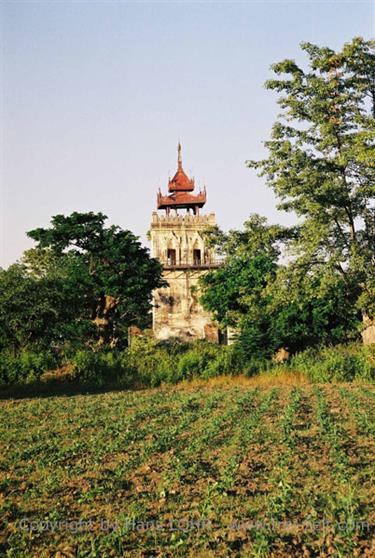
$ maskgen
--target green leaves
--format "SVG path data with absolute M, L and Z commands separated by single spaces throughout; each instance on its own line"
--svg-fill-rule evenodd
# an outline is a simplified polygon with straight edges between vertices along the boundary
M 22 262 L 0 273 L 0 315 L 2 323 L 0 331 L 0 341 L 5 347 L 10 346 L 15 350 L 31 342 L 46 344 L 53 342 L 60 345 L 66 341 L 77 340 L 82 344 L 96 342 L 106 345 L 126 343 L 128 326 L 134 323 L 144 326 L 149 316 L 152 290 L 162 284 L 162 268 L 157 260 L 150 258 L 148 251 L 131 232 L 115 226 L 104 227 L 106 217 L 101 213 L 74 213 L 69 216 L 57 215 L 52 218 L 50 228 L 38 228 L 27 234 L 37 242 L 37 247 L 26 252 Z
M 15 352 L 30 344 L 35 344 L 40 347 L 49 347 L 50 344 L 61 343 L 63 338 L 76 339 L 89 324 L 84 324 L 84 320 L 78 321 L 83 312 L 85 292 L 81 285 L 75 278 L 78 271 L 77 267 L 72 267 L 70 258 L 64 258 L 59 264 L 48 254 L 44 254 L 42 259 L 30 250 L 24 263 L 15 264 L 7 270 L 0 270 L 0 342 L 1 348 L 10 348 Z
M 245 222 L 243 231 L 231 231 L 226 235 L 220 231 L 216 231 L 216 245 L 219 251 L 227 256 L 225 265 L 214 272 L 210 272 L 202 277 L 201 282 L 203 293 L 201 301 L 206 308 L 213 312 L 215 319 L 225 326 L 236 326 L 249 309 L 249 296 L 258 296 L 266 284 L 269 277 L 273 277 L 276 269 L 276 262 L 280 252 L 280 246 L 284 237 L 288 235 L 288 231 L 282 227 L 267 225 L 265 219 L 257 215 L 253 215 Z
M 357 287 L 365 293 L 374 282 L 374 260 L 375 236 L 373 211 L 375 188 L 374 141 L 375 135 L 375 68 L 374 41 L 365 41 L 361 38 L 354 38 L 351 43 L 345 44 L 341 52 L 308 43 L 300 44 L 308 57 L 308 69 L 302 69 L 292 60 L 285 60 L 272 66 L 279 79 L 267 81 L 266 87 L 282 94 L 278 101 L 284 112 L 272 128 L 271 139 L 265 143 L 270 155 L 264 160 L 247 162 L 248 167 L 257 169 L 280 200 L 279 209 L 293 211 L 304 220 L 300 227 L 300 234 L 290 246 L 293 255 L 310 259 L 311 267 L 323 261 L 341 271 L 349 289 Z M 358 293 L 362 302 L 366 298 L 367 311 L 374 314 L 368 298 Z

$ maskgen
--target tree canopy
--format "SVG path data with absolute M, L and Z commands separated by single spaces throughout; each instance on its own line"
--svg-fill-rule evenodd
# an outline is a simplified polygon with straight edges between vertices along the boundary
M 360 314 L 364 319 L 375 318 L 375 182 L 374 145 L 375 81 L 374 42 L 355 38 L 338 52 L 308 43 L 300 45 L 308 58 L 308 67 L 304 69 L 293 60 L 285 60 L 271 66 L 277 78 L 267 81 L 266 87 L 281 94 L 278 102 L 283 111 L 273 126 L 270 140 L 264 142 L 269 155 L 261 161 L 248 161 L 247 165 L 258 170 L 278 197 L 278 209 L 296 213 L 299 219 L 299 225 L 289 229 L 268 225 L 260 216 L 253 216 L 245 224 L 243 231 L 230 231 L 229 235 L 215 229 L 208 234 L 218 251 L 226 256 L 225 265 L 217 271 L 207 274 L 202 281 L 202 303 L 213 312 L 220 324 L 235 326 L 241 343 L 249 354 L 270 353 L 279 347 L 286 346 L 295 351 L 318 343 L 336 343 L 358 336 Z
M 213 314 L 216 320 L 223 325 L 236 327 L 244 314 L 249 310 L 249 296 L 257 297 L 269 281 L 275 277 L 277 265 L 283 241 L 292 231 L 279 226 L 269 226 L 264 218 L 254 213 L 244 225 L 244 231 L 232 230 L 227 233 L 222 232 L 217 226 L 206 232 L 208 243 L 219 253 L 225 256 L 225 265 L 214 272 L 209 273 L 202 277 L 201 282 L 203 290 L 201 301 Z
M 292 60 L 285 60 L 272 66 L 277 78 L 266 82 L 266 88 L 282 93 L 278 101 L 283 111 L 273 127 L 271 139 L 265 143 L 269 156 L 261 161 L 249 161 L 248 166 L 259 170 L 278 197 L 280 209 L 294 212 L 303 219 L 297 239 L 292 247 L 295 255 L 311 267 L 325 263 L 337 270 L 349 288 L 358 287 L 357 304 L 364 314 L 374 317 L 375 281 L 374 275 L 375 253 L 375 154 L 374 150 L 375 114 L 375 68 L 374 41 L 365 41 L 361 38 L 355 38 L 340 51 L 303 42 L 301 47 L 308 57 L 309 67 L 304 70 Z
M 69 216 L 59 215 L 52 218 L 50 228 L 39 228 L 29 232 L 28 236 L 37 242 L 36 248 L 27 251 L 20 262 L 0 272 L 0 314 L 2 326 L 0 340 L 3 346 L 12 346 L 15 350 L 29 343 L 59 343 L 74 339 L 93 344 L 113 345 L 126 342 L 128 325 L 146 325 L 149 321 L 152 290 L 162 284 L 162 268 L 158 261 L 150 257 L 148 252 L 131 232 L 115 226 L 105 227 L 106 217 L 100 213 L 74 213 Z
M 36 241 L 39 249 L 50 249 L 57 258 L 69 254 L 82 263 L 79 280 L 86 285 L 86 312 L 96 327 L 100 342 L 116 344 L 120 336 L 126 337 L 126 328 L 132 324 L 145 324 L 149 314 L 152 290 L 162 285 L 162 267 L 156 259 L 150 258 L 148 249 L 142 246 L 133 234 L 116 226 L 105 227 L 104 223 L 107 217 L 100 213 L 75 213 L 69 216 L 58 215 L 52 218 L 50 228 L 41 228 L 30 231 L 28 235 Z
M 287 261 L 286 256 L 288 245 L 294 241 L 298 229 L 266 224 L 266 219 L 253 214 L 245 223 L 243 231 L 230 231 L 226 234 L 217 229 L 206 232 L 209 240 L 214 247 L 226 257 L 222 267 L 203 276 L 200 282 L 202 289 L 201 303 L 211 312 L 222 327 L 232 327 L 236 329 L 239 343 L 246 359 L 256 357 L 270 357 L 279 347 L 286 347 L 293 351 L 301 350 L 312 345 L 336 343 L 357 336 L 358 313 L 354 306 L 356 292 L 349 289 L 336 269 L 330 269 L 327 265 L 315 266 L 307 271 L 303 260 Z

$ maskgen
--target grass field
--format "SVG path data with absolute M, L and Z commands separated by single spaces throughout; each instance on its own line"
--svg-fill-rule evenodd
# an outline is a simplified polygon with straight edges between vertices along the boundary
M 321 556 L 374 556 L 375 492 L 373 482 L 375 475 L 375 387 L 355 385 L 259 385 L 239 379 L 235 382 L 217 382 L 141 391 L 53 397 L 6 401 L 0 403 L 1 432 L 0 491 L 0 556 L 17 557 L 198 556 L 300 557 Z

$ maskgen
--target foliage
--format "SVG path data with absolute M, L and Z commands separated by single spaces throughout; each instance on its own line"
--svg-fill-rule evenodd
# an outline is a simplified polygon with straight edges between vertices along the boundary
M 282 94 L 278 102 L 284 111 L 282 117 L 274 125 L 271 139 L 265 143 L 269 153 L 268 158 L 261 161 L 249 161 L 248 165 L 259 170 L 280 200 L 279 208 L 296 213 L 303 220 L 293 247 L 295 255 L 308 267 L 324 264 L 340 273 L 349 290 L 357 290 L 356 303 L 364 316 L 374 314 L 375 212 L 373 203 L 375 190 L 374 141 L 375 103 L 374 42 L 355 38 L 338 52 L 326 47 L 321 48 L 310 43 L 302 43 L 301 47 L 309 59 L 309 68 L 305 71 L 292 60 L 285 60 L 272 66 L 277 76 L 285 76 L 267 82 L 266 87 Z
M 132 374 L 133 379 L 136 378 L 141 384 L 154 387 L 159 385 L 163 382 L 173 382 L 175 375 L 175 360 L 165 347 L 161 346 L 153 339 L 135 337 L 132 341 L 131 345 L 125 352 L 124 359 Z
M 6 270 L 0 269 L 0 347 L 9 348 L 15 352 L 28 346 L 32 346 L 47 349 L 51 345 L 58 345 L 64 339 L 79 339 L 89 333 L 92 328 L 91 321 L 82 319 L 82 312 L 85 296 L 85 286 L 75 280 L 75 276 L 77 272 L 77 262 L 66 256 L 58 262 L 54 261 L 50 273 L 37 274 L 30 272 L 27 259 L 11 266 Z
M 64 260 L 67 254 L 77 262 L 78 273 L 74 276 L 76 286 L 84 289 L 84 309 L 78 318 L 90 321 L 96 326 L 99 343 L 106 345 L 116 345 L 120 339 L 126 339 L 128 326 L 132 324 L 145 325 L 150 308 L 152 290 L 164 284 L 161 278 L 162 268 L 159 262 L 149 256 L 148 249 L 144 248 L 133 234 L 116 226 L 104 227 L 106 217 L 101 213 L 74 213 L 69 216 L 57 215 L 51 219 L 51 227 L 46 229 L 40 228 L 30 231 L 27 235 L 35 240 L 40 251 L 50 250 L 55 258 Z
M 233 230 L 225 233 L 216 227 L 207 231 L 207 244 L 226 259 L 222 266 L 199 279 L 202 290 L 201 302 L 223 328 L 230 327 L 237 331 L 237 341 L 233 347 L 218 347 L 202 342 L 186 344 L 135 338 L 126 349 L 127 329 L 134 324 L 143 327 L 149 325 L 152 290 L 164 285 L 161 263 L 153 259 L 132 233 L 115 226 L 105 226 L 106 217 L 101 213 L 76 213 L 53 216 L 50 228 L 38 228 L 27 233 L 38 245 L 7 270 L 0 270 L 0 318 L 1 382 L 6 385 L 37 380 L 49 364 L 50 350 L 54 354 L 55 364 L 70 363 L 77 383 L 103 385 L 114 382 L 127 386 L 156 386 L 188 379 L 244 372 L 249 375 L 271 367 L 271 358 L 281 346 L 296 355 L 292 362 L 304 364 L 303 349 L 340 344 L 357 339 L 363 321 L 370 324 L 375 315 L 375 229 L 373 152 L 375 103 L 373 42 L 356 38 L 339 52 L 307 43 L 301 45 L 309 60 L 308 69 L 301 69 L 294 61 L 286 60 L 272 66 L 277 78 L 266 83 L 267 87 L 282 94 L 279 100 L 283 113 L 274 126 L 271 139 L 265 143 L 270 156 L 261 161 L 250 161 L 247 165 L 257 169 L 277 195 L 281 209 L 295 212 L 299 218 L 298 226 L 288 228 L 270 224 L 260 215 L 251 215 L 241 231 Z M 327 347 L 309 366 L 311 379 L 338 380 L 373 377 L 372 359 L 347 352 L 341 346 L 336 350 Z
M 268 283 L 272 283 L 275 279 L 277 271 L 277 261 L 281 253 L 285 240 L 293 234 L 293 230 L 273 225 L 268 225 L 266 219 L 257 215 L 253 215 L 245 222 L 243 231 L 233 230 L 226 234 L 219 229 L 215 229 L 208 232 L 208 240 L 215 250 L 226 256 L 224 265 L 217 270 L 205 274 L 200 281 L 202 291 L 201 302 L 206 309 L 212 312 L 215 318 L 222 327 L 232 326 L 240 331 L 238 341 L 242 346 L 240 359 L 244 359 L 262 355 L 266 352 L 271 353 L 273 349 L 269 334 L 270 325 L 266 310 L 267 298 L 263 296 Z
M 232 326 L 237 329 L 237 354 L 244 368 L 248 367 L 249 372 L 258 367 L 260 361 L 271 357 L 279 347 L 286 347 L 293 352 L 300 351 L 309 346 L 324 343 L 339 343 L 357 336 L 360 317 L 355 305 L 358 289 L 354 286 L 348 286 L 338 271 L 327 264 L 316 266 L 312 269 L 299 260 L 282 265 L 278 260 L 289 241 L 294 238 L 295 231 L 267 224 L 265 219 L 254 215 L 245 223 L 244 231 L 231 231 L 226 235 L 219 230 L 210 232 L 210 242 L 227 255 L 224 265 L 216 271 L 210 272 L 201 279 L 203 293 L 201 303 L 213 313 L 216 319 L 223 327 Z
M 249 296 L 257 298 L 268 281 L 274 278 L 283 241 L 293 232 L 277 225 L 268 225 L 266 219 L 255 214 L 245 222 L 243 231 L 232 230 L 225 234 L 218 227 L 207 232 L 207 240 L 214 250 L 226 256 L 224 265 L 216 271 L 209 272 L 202 277 L 200 281 L 203 292 L 201 299 L 202 304 L 211 311 L 218 322 L 225 326 L 237 326 L 243 315 L 247 314 L 249 306 Z
M 367 345 L 367 347 L 354 343 L 346 345 L 327 346 L 320 349 L 316 348 L 310 348 L 293 356 L 290 363 L 277 367 L 301 372 L 313 382 L 347 382 L 354 381 L 375 382 L 375 348 Z
M 355 306 L 356 288 L 350 289 L 338 272 L 326 265 L 315 266 L 313 270 L 306 271 L 305 266 L 296 262 L 279 268 L 275 281 L 267 285 L 263 296 L 267 298 L 266 313 L 270 321 L 270 326 L 267 334 L 271 347 L 276 348 L 283 346 L 288 348 L 292 352 L 300 351 L 310 346 L 341 343 L 357 337 L 360 324 L 360 315 Z
M 55 357 L 49 352 L 44 351 L 38 352 L 23 349 L 15 355 L 10 352 L 5 350 L 0 353 L 0 386 L 7 387 L 14 385 L 26 385 L 38 382 L 45 371 L 55 368 L 57 363 Z
M 78 383 L 104 386 L 112 383 L 127 387 L 148 386 L 153 387 L 201 377 L 207 378 L 224 374 L 235 374 L 241 370 L 236 367 L 231 348 L 216 345 L 201 341 L 189 344 L 169 343 L 159 343 L 152 338 L 142 337 L 133 337 L 130 347 L 121 351 L 113 350 L 78 350 L 70 360 L 73 366 L 72 379 Z
M 218 270 L 207 274 L 201 281 L 203 292 L 201 301 L 221 325 L 236 327 L 242 360 L 267 359 L 280 347 L 287 347 L 293 352 L 321 344 L 341 343 L 358 337 L 362 321 L 374 318 L 375 282 L 375 237 L 373 140 L 375 107 L 373 42 L 357 38 L 338 52 L 307 43 L 301 44 L 309 59 L 309 69 L 303 70 L 294 61 L 286 60 L 272 66 L 278 78 L 267 82 L 267 87 L 282 94 L 279 100 L 283 113 L 274 126 L 271 139 L 265 143 L 270 156 L 262 161 L 249 161 L 247 166 L 257 168 L 280 200 L 279 208 L 297 213 L 299 225 L 288 229 L 267 224 L 264 218 L 254 215 L 245 223 L 243 231 L 230 231 L 227 235 L 217 228 L 208 231 L 207 237 L 217 252 L 225 256 L 225 264 Z
M 108 351 L 101 351 L 95 352 L 91 350 L 79 350 L 74 356 L 72 360 L 73 367 L 71 377 L 74 380 L 83 385 L 87 384 L 100 387 L 106 384 L 117 383 L 127 387 L 127 380 L 131 384 L 131 379 L 126 377 L 125 371 L 122 365 L 121 356 L 116 350 Z
M 375 382 L 375 349 L 356 344 L 330 346 L 319 348 L 309 348 L 304 351 L 298 352 L 286 363 L 279 364 L 256 351 L 252 353 L 246 351 L 246 340 L 242 339 L 236 344 L 229 346 L 220 346 L 202 341 L 187 344 L 181 343 L 158 343 L 153 338 L 134 337 L 130 347 L 122 350 L 79 348 L 64 357 L 45 351 L 36 352 L 25 349 L 15 355 L 8 351 L 0 352 L 0 384 L 3 388 L 47 381 L 42 375 L 48 370 L 48 381 L 53 380 L 55 385 L 67 382 L 89 387 L 114 387 L 133 388 L 156 387 L 161 385 L 174 384 L 187 380 L 214 378 L 218 376 L 234 376 L 240 374 L 254 376 L 268 372 L 273 375 L 292 372 L 301 373 L 312 382 L 327 382 L 356 381 Z M 68 372 L 60 376 L 61 366 Z M 245 335 L 246 329 L 240 334 Z
M 228 372 L 227 366 L 227 360 L 224 356 L 229 352 L 225 348 L 215 345 L 203 342 L 197 342 L 187 351 L 180 357 L 177 367 L 177 380 L 187 379 L 189 380 L 194 378 L 201 377 L 208 378 L 219 374 Z
M 142 385 L 155 386 L 165 383 L 176 383 L 180 381 L 201 377 L 206 378 L 224 374 L 232 374 L 237 372 L 231 354 L 231 347 L 220 346 L 202 341 L 187 344 L 179 343 L 158 343 L 152 339 L 135 338 L 131 345 L 124 353 L 124 358 L 133 375 Z

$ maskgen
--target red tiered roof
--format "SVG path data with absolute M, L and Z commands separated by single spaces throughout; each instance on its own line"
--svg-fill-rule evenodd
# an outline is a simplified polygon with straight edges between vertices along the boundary
M 195 186 L 194 179 L 189 179 L 181 167 L 177 171 L 173 178 L 169 181 L 168 188 L 169 192 L 180 191 L 193 191 Z
M 182 167 L 181 149 L 181 145 L 178 143 L 178 169 L 172 180 L 169 180 L 168 189 L 172 194 L 164 196 L 161 194 L 160 189 L 157 198 L 157 209 L 165 209 L 168 214 L 171 208 L 177 209 L 184 208 L 193 210 L 194 214 L 198 213 L 199 208 L 203 207 L 206 201 L 206 190 L 201 191 L 195 195 L 188 193 L 193 191 L 195 187 L 194 179 L 190 179 L 185 173 Z
M 205 190 L 196 195 L 192 195 L 188 193 L 184 192 L 176 192 L 170 195 L 164 196 L 159 192 L 157 196 L 157 201 L 158 209 L 167 209 L 168 207 L 179 208 L 193 208 L 193 210 L 195 206 L 202 208 L 206 201 L 206 192 Z

